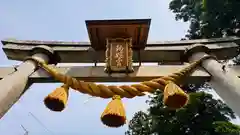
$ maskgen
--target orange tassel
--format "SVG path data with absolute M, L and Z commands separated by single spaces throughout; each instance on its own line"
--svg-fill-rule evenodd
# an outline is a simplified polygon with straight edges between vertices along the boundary
M 165 87 L 164 92 L 164 96 L 163 101 L 165 105 L 171 109 L 178 109 L 186 105 L 188 101 L 188 97 L 189 98 L 187 94 L 177 85 L 173 82 L 169 82 Z
M 59 88 L 57 88 L 44 99 L 44 103 L 46 107 L 53 111 L 57 111 L 59 112 L 63 110 L 66 106 L 68 98 L 69 92 L 69 86 L 68 86 L 64 84 L 64 85 Z
M 113 95 L 112 101 L 109 103 L 104 111 L 101 116 L 101 121 L 106 125 L 110 127 L 119 127 L 125 124 L 126 122 L 126 117 L 125 110 L 123 104 L 121 100 L 121 97 L 119 95 L 115 95 L 114 97 Z

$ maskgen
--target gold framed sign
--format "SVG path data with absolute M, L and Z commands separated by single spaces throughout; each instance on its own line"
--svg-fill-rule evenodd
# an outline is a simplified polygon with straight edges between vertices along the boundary
M 125 73 L 133 72 L 132 63 L 132 39 L 130 38 L 125 38 L 127 39 L 121 38 L 109 38 L 107 39 L 106 52 L 106 66 L 105 71 L 108 72 L 127 72 Z

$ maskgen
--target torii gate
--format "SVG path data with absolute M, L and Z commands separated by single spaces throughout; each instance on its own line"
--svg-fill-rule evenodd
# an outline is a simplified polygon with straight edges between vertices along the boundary
M 101 117 L 103 123 L 111 127 L 117 127 L 125 124 L 125 112 L 119 98 L 131 98 L 144 95 L 144 92 L 153 92 L 157 89 L 164 89 L 164 103 L 169 107 L 175 109 L 182 107 L 188 102 L 188 95 L 177 85 L 182 85 L 185 83 L 201 83 L 207 80 L 224 101 L 240 116 L 240 108 L 239 104 L 240 100 L 240 70 L 240 66 L 234 66 L 224 70 L 218 60 L 230 59 L 239 54 L 238 49 L 240 38 L 234 37 L 211 39 L 177 41 L 147 43 L 148 32 L 150 25 L 150 19 L 138 19 L 134 20 L 90 20 L 86 22 L 90 40 L 91 43 L 75 42 L 45 41 L 15 40 L 2 40 L 3 50 L 9 59 L 22 61 L 24 62 L 17 67 L 0 68 L 0 84 L 1 88 L 0 97 L 0 119 L 5 114 L 27 89 L 33 83 L 55 82 L 59 81 L 64 83 L 63 87 L 58 88 L 52 93 L 47 96 L 44 101 L 46 106 L 53 111 L 59 111 L 63 110 L 67 102 L 69 87 L 83 93 L 104 98 L 113 98 L 104 112 Z M 143 81 L 142 83 L 129 86 L 125 85 L 121 86 L 108 86 L 95 84 L 94 81 L 101 82 L 125 81 L 136 82 Z M 64 67 L 56 67 L 55 64 L 60 63 L 95 63 L 95 66 L 81 67 L 76 66 Z M 160 63 L 156 66 L 144 66 L 140 64 L 144 62 L 154 62 Z M 98 66 L 100 62 L 105 62 L 105 66 Z M 199 69 L 193 72 L 199 65 L 205 70 Z M 136 62 L 138 65 L 133 66 Z M 76 80 L 80 79 L 84 81 Z

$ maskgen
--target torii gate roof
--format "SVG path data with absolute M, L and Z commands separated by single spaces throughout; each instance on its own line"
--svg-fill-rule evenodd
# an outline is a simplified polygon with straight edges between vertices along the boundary
M 132 44 L 134 49 L 144 49 L 147 42 L 148 34 L 150 26 L 151 19 L 127 19 L 123 20 L 123 19 L 118 20 L 114 19 L 116 20 L 87 20 L 86 23 L 87 29 L 92 48 L 96 50 L 104 50 L 106 47 L 106 39 L 109 38 L 132 38 Z

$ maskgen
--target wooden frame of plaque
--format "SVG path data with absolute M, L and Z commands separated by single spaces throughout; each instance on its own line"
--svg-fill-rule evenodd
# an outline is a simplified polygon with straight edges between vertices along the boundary
M 134 71 L 132 65 L 132 38 L 107 38 L 106 45 L 106 53 L 105 51 L 106 59 L 106 63 L 105 72 L 110 73 L 114 72 L 123 73 L 130 73 Z

